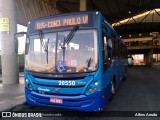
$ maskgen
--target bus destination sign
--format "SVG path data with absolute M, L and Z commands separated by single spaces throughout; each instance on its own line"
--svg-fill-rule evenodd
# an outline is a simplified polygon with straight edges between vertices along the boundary
M 89 14 L 76 14 L 76 15 L 60 16 L 48 18 L 46 18 L 39 20 L 35 21 L 35 29 L 37 30 L 49 28 L 63 27 L 66 26 L 82 25 L 88 25 L 94 22 L 90 22 L 89 21 Z M 93 19 L 91 19 L 92 18 L 94 17 L 92 15 L 90 19 L 92 20 L 90 21 L 93 21 Z

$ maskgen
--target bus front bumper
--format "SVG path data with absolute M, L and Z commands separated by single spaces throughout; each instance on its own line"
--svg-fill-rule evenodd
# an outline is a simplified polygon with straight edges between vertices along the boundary
M 78 110 L 83 111 L 98 111 L 103 109 L 102 107 L 101 109 L 102 93 L 98 91 L 92 94 L 87 96 L 85 95 L 80 95 L 74 96 L 76 95 L 70 96 L 63 96 L 44 94 L 38 93 L 34 91 L 29 91 L 26 87 L 25 90 L 26 102 L 29 104 L 40 106 L 44 106 L 62 108 Z M 50 98 L 51 99 L 53 98 L 60 99 L 64 102 L 60 103 L 56 103 L 50 102 Z

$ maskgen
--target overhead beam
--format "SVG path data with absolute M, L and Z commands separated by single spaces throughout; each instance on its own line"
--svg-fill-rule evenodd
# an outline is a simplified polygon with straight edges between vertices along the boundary
M 147 49 L 155 49 L 160 48 L 160 45 L 152 45 L 148 46 L 135 46 L 127 47 L 129 51 L 130 50 L 134 50 Z
M 118 8 L 118 9 L 123 16 L 123 11 L 122 13 L 118 0 L 115 0 L 116 4 Z
M 124 42 L 128 42 L 137 41 L 141 41 L 152 40 L 152 37 L 144 37 L 142 38 L 133 38 L 123 39 Z
M 87 9 L 87 1 L 85 0 L 80 0 L 80 11 L 86 11 Z
M 59 3 L 57 3 L 57 8 L 58 6 L 60 10 L 61 9 L 64 13 L 69 12 L 71 12 L 69 10 L 64 7 Z
M 57 3 L 63 5 L 64 6 L 69 5 L 73 7 L 75 7 L 73 8 L 77 11 L 79 11 L 79 7 L 78 9 L 79 3 L 71 2 L 69 2 L 57 1 Z
M 154 10 L 157 14 L 158 15 L 160 16 L 160 15 L 159 11 L 158 13 L 156 9 Z
M 107 0 L 103 0 L 108 10 L 109 14 L 111 14 L 111 11 L 109 6 L 107 2 L 105 1 Z
M 140 23 L 147 18 L 148 14 L 149 16 L 152 11 L 153 10 L 150 10 L 147 15 L 143 16 L 145 17 L 140 21 Z
M 96 10 L 100 11 L 100 10 L 94 2 L 93 0 L 90 0 L 91 3 Z
M 71 5 L 78 5 L 79 7 L 79 3 L 73 2 L 66 1 L 68 2 L 62 1 L 57 1 L 57 3 L 61 3 Z

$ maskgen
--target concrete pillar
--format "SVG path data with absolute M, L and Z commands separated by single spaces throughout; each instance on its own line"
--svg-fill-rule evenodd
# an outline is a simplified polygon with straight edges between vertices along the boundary
M 152 65 L 153 61 L 153 49 L 151 49 L 151 51 L 149 53 L 149 64 Z
M 0 0 L 0 18 L 7 18 L 9 21 L 8 26 L 9 24 L 9 28 L 7 32 L 6 31 L 4 32 L 1 28 L 0 33 L 1 47 L 2 53 L 1 57 L 2 71 L 2 83 L 5 84 L 14 84 L 19 82 L 19 78 L 18 63 L 18 55 L 16 51 L 14 36 L 15 32 L 16 32 L 16 28 L 15 13 L 15 0 Z
M 144 56 L 144 61 L 148 67 L 149 66 L 151 65 L 151 52 L 147 52 L 149 53 L 145 53 Z
M 87 9 L 87 1 L 85 0 L 80 0 L 80 11 L 86 11 Z
M 148 57 L 146 53 L 144 55 L 144 62 L 147 66 L 148 64 Z

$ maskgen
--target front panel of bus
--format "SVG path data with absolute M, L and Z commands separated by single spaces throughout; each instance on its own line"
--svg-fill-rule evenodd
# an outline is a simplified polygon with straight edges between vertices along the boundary
M 25 58 L 25 89 L 26 99 L 27 103 L 35 105 L 55 107 L 73 109 L 87 111 L 100 110 L 102 109 L 102 105 L 103 94 L 101 90 L 102 68 L 102 51 L 101 42 L 99 38 L 101 35 L 99 28 L 100 28 L 100 15 L 98 15 L 98 12 L 86 12 L 78 14 L 72 14 L 60 16 L 55 16 L 55 18 L 50 17 L 41 19 L 34 20 L 29 23 L 28 27 Z

